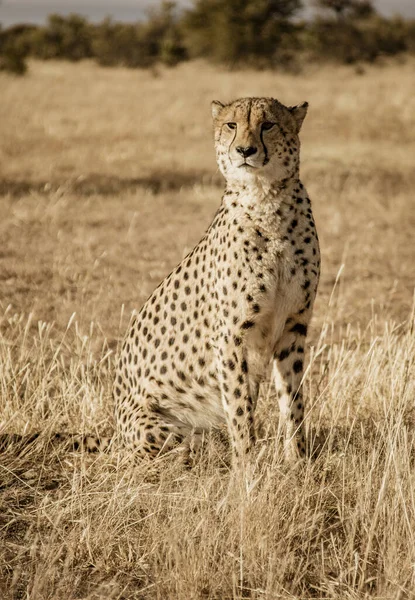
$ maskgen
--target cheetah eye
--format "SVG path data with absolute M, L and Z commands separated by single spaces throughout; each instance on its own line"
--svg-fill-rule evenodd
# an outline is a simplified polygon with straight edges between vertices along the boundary
M 234 130 L 236 129 L 237 125 L 235 122 L 230 122 L 226 123 L 226 125 L 229 129 Z
M 268 130 L 272 129 L 275 125 L 275 123 L 269 122 L 264 122 L 262 125 L 262 130 Z

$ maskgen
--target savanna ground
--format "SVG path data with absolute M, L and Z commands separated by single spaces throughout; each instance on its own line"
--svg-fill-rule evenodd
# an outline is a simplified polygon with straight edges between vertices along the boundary
M 348 68 L 312 67 L 299 76 L 253 71 L 231 73 L 199 63 L 149 72 L 47 62 L 31 64 L 28 76 L 19 80 L 1 74 L 0 136 L 0 313 L 0 432 L 30 433 L 42 431 L 40 439 L 22 450 L 13 445 L 0 455 L 0 597 L 4 599 L 265 599 L 289 598 L 404 599 L 415 598 L 415 442 L 414 381 L 415 337 L 413 317 L 415 208 L 413 203 L 415 140 L 415 83 L 413 62 L 370 67 L 360 75 Z M 241 95 L 274 95 L 287 104 L 308 100 L 311 106 L 302 131 L 302 178 L 311 196 L 322 249 L 322 276 L 309 343 L 309 368 L 305 377 L 308 429 L 315 457 L 301 466 L 285 467 L 277 437 L 277 408 L 271 385 L 264 383 L 258 411 L 263 423 L 254 485 L 241 495 L 230 488 L 226 444 L 220 439 L 208 440 L 200 463 L 189 472 L 169 457 L 136 466 L 116 448 L 108 454 L 75 453 L 49 440 L 55 431 L 112 432 L 111 388 L 114 359 L 131 313 L 201 236 L 220 202 L 222 179 L 216 168 L 211 138 L 210 99 L 229 100 Z

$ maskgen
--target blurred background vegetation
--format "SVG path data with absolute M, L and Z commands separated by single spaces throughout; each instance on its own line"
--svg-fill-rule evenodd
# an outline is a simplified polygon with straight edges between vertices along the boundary
M 314 0 L 314 9 L 312 17 L 305 19 L 301 17 L 303 5 L 301 0 L 193 0 L 192 7 L 179 10 L 174 2 L 165 1 L 148 13 L 147 19 L 133 24 L 116 22 L 108 18 L 99 24 L 92 23 L 80 15 L 72 14 L 67 17 L 51 14 L 45 26 L 20 24 L 0 30 L 0 69 L 23 75 L 27 69 L 27 58 L 70 60 L 92 59 L 101 65 L 109 67 L 119 65 L 134 68 L 147 68 L 159 63 L 173 66 L 181 61 L 202 57 L 230 68 L 249 66 L 299 71 L 310 62 L 332 62 L 354 64 L 377 61 L 382 57 L 415 53 L 415 21 L 400 17 L 386 18 L 377 12 L 371 0 Z

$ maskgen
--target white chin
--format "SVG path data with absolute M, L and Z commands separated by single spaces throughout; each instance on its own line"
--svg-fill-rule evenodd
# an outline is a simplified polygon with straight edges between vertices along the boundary
M 248 163 L 241 164 L 237 169 L 238 172 L 252 173 L 252 174 L 258 171 L 259 171 L 260 167 L 259 165 L 252 165 Z
M 240 180 L 247 180 L 247 181 L 251 180 L 256 179 L 260 172 L 260 168 L 249 166 L 251 165 L 242 165 L 233 171 L 233 177 Z

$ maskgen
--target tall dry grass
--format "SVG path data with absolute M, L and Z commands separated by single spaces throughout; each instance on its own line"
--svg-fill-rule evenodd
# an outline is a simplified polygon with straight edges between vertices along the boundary
M 298 77 L 265 72 L 228 73 L 200 63 L 151 73 L 48 62 L 34 63 L 24 81 L 0 75 L 2 135 L 0 141 L 0 311 L 0 431 L 43 434 L 28 448 L 12 446 L 0 455 L 0 597 L 7 599 L 246 599 L 309 598 L 406 600 L 415 596 L 414 344 L 414 207 L 415 99 L 413 63 L 369 68 L 363 76 L 345 68 L 314 69 Z M 258 412 L 261 422 L 255 478 L 249 490 L 230 486 L 227 445 L 224 439 L 207 439 L 199 465 L 187 472 L 171 457 L 136 465 L 115 446 L 108 454 L 75 454 L 52 442 L 53 431 L 108 432 L 113 430 L 111 384 L 114 356 L 133 309 L 138 308 L 159 281 L 200 237 L 219 203 L 222 182 L 214 164 L 209 115 L 209 100 L 256 94 L 274 95 L 288 104 L 308 99 L 311 109 L 304 125 L 302 175 L 311 195 L 323 253 L 323 271 L 310 340 L 309 365 L 304 384 L 308 403 L 307 424 L 313 459 L 289 469 L 282 461 L 275 396 L 271 385 L 264 381 Z

